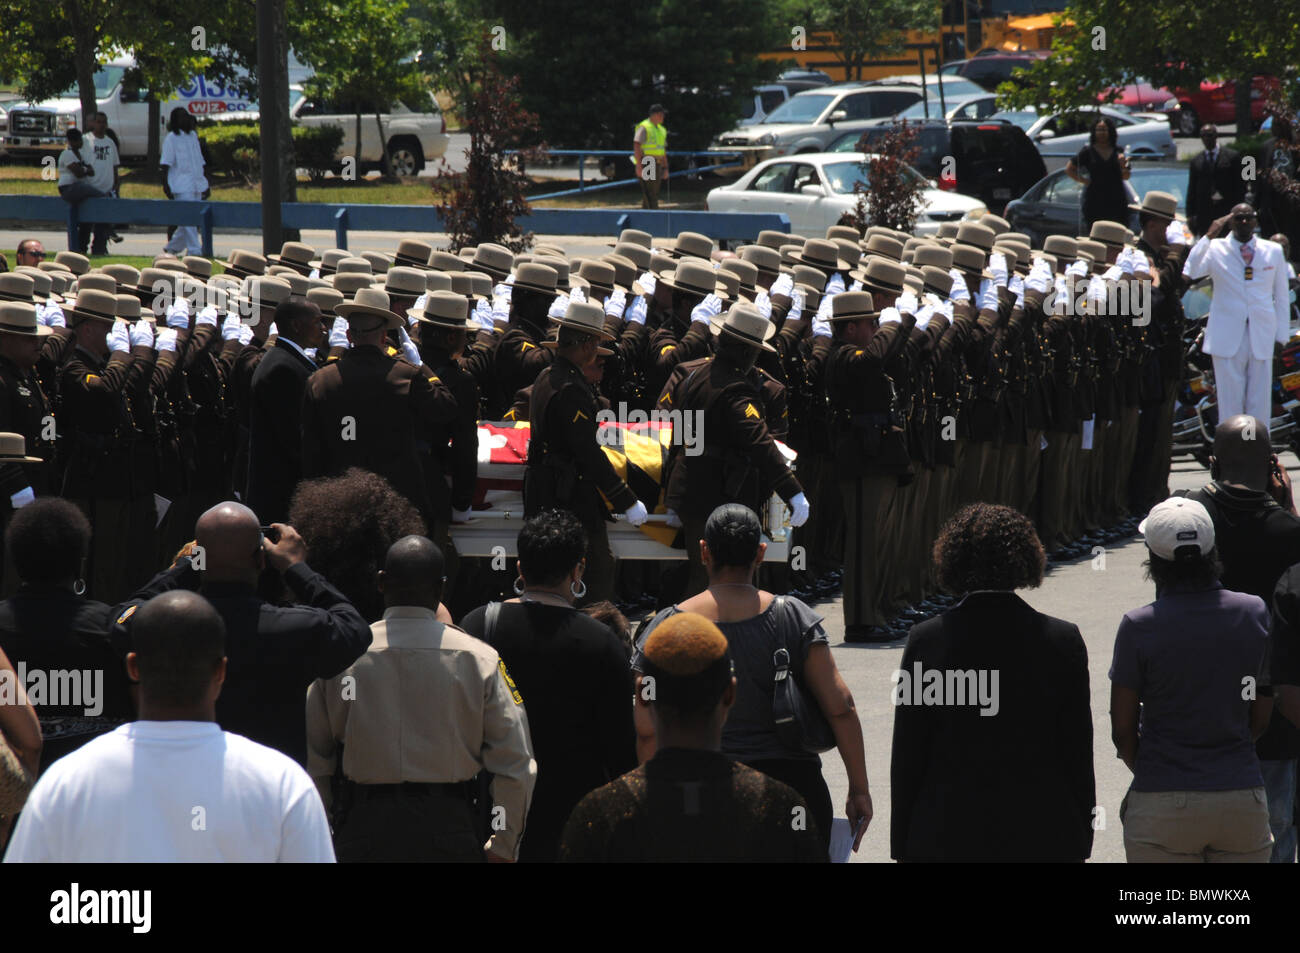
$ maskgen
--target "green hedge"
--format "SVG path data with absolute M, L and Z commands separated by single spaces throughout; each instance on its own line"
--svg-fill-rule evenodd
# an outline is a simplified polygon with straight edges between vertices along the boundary
M 197 131 L 208 158 L 209 167 L 219 173 L 242 175 L 252 180 L 260 176 L 260 127 L 254 123 L 225 122 L 199 126 Z M 295 167 L 306 169 L 313 178 L 321 177 L 327 171 L 336 168 L 336 153 L 343 140 L 344 130 L 336 126 L 309 127 L 293 126 L 292 132 Z

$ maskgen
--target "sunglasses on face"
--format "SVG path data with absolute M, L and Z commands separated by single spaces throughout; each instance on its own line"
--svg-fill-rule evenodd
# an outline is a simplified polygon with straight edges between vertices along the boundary
M 35 251 L 25 250 L 19 253 L 31 257 L 44 259 L 48 254 L 44 251 Z

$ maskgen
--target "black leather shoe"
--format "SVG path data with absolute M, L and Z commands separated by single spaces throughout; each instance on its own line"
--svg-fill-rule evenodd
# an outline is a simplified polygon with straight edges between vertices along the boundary
M 878 643 L 896 641 L 900 636 L 886 626 L 872 625 L 849 625 L 845 631 L 845 643 Z

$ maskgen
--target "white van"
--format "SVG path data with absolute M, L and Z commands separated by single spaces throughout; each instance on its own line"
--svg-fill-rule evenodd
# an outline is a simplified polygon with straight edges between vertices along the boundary
M 88 126 L 82 113 L 78 89 L 74 87 L 55 98 L 38 103 L 10 103 L 6 112 L 0 112 L 0 141 L 7 155 L 17 158 L 39 158 L 45 155 L 57 155 L 65 146 L 66 129 L 73 126 L 85 130 Z M 107 114 L 108 124 L 118 136 L 122 160 L 144 159 L 147 153 L 148 133 L 148 92 L 126 80 L 126 72 L 134 66 L 134 57 L 124 56 L 113 59 L 98 69 L 94 77 L 97 109 Z M 187 85 L 176 90 L 160 109 L 160 135 L 164 135 L 170 111 L 179 106 L 198 117 L 255 110 L 257 106 L 246 95 L 200 75 L 193 77 Z

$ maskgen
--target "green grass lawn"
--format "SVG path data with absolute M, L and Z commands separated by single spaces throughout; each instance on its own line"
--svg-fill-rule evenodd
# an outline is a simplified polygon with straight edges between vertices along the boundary
M 314 183 L 304 178 L 298 182 L 298 201 L 311 203 L 358 204 L 433 205 L 435 200 L 430 180 L 414 178 L 387 183 L 376 177 L 354 181 L 331 177 Z M 641 193 L 638 183 L 630 182 L 624 186 L 538 202 L 537 208 L 641 207 Z M 55 182 L 43 179 L 40 165 L 12 163 L 0 165 L 0 194 L 56 195 Z M 667 208 L 704 209 L 706 192 L 725 181 L 716 177 L 693 182 L 683 179 L 665 183 L 660 192 L 660 205 Z M 121 198 L 165 199 L 158 172 L 128 167 L 122 172 Z M 214 201 L 260 201 L 260 187 L 237 180 L 214 179 L 211 193 Z M 577 180 L 533 178 L 525 194 L 544 194 L 578 187 Z
M 107 256 L 90 256 L 93 267 L 99 267 L 103 265 L 124 263 L 139 269 L 153 266 L 154 260 L 153 256 L 123 255 L 109 255 Z M 16 249 L 0 249 L 0 254 L 4 255 L 9 263 L 11 269 L 16 266 Z M 225 270 L 218 260 L 213 261 L 213 274 L 219 274 Z M 53 260 L 54 251 L 50 251 L 50 260 Z

